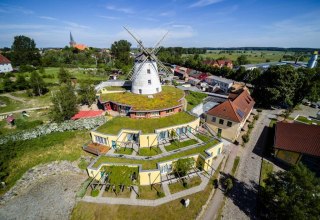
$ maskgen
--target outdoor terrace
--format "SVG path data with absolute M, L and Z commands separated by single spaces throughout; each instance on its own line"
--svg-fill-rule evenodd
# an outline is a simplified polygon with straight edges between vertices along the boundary
M 153 133 L 155 129 L 163 128 L 181 124 L 189 123 L 197 118 L 184 112 L 179 112 L 179 113 L 169 116 L 161 118 L 136 119 L 134 119 L 126 117 L 116 117 L 108 121 L 97 129 L 97 131 L 102 133 L 109 134 L 118 134 L 121 129 L 140 130 L 144 133 Z
M 121 104 L 132 106 L 132 110 L 140 111 L 145 110 L 157 110 L 169 108 L 180 105 L 179 100 L 184 97 L 184 92 L 181 90 L 174 87 L 168 86 L 162 86 L 162 92 L 153 95 L 153 98 L 150 98 L 146 95 L 135 94 L 130 92 L 116 93 L 101 94 L 100 99 L 102 102 L 109 101 L 115 102 Z

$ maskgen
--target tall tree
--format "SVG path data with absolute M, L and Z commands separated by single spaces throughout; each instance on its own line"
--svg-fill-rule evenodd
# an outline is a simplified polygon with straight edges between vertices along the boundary
M 61 84 L 64 83 L 69 83 L 71 79 L 71 76 L 68 70 L 67 71 L 64 67 L 60 67 L 58 74 L 59 83 Z
M 28 37 L 22 35 L 20 36 L 15 36 L 14 39 L 12 46 L 13 53 L 12 60 L 13 65 L 19 66 L 22 65 L 33 65 L 37 66 L 40 65 L 40 59 L 41 57 L 39 51 L 36 47 L 36 45 L 33 39 L 31 39 Z
M 111 52 L 114 57 L 115 57 L 116 61 L 116 62 L 120 63 L 117 65 L 129 65 L 132 60 L 130 58 L 130 51 L 131 43 L 125 40 L 118 40 L 120 41 L 115 41 L 111 46 Z
M 194 165 L 195 162 L 193 158 L 181 158 L 183 159 L 178 159 L 174 164 L 174 173 L 175 173 L 179 176 L 183 176 L 187 175 L 187 173 L 191 170 Z
M 244 65 L 250 63 L 250 62 L 247 57 L 246 55 L 240 55 L 237 59 L 237 64 L 240 65 Z
M 91 81 L 87 80 L 80 83 L 80 88 L 78 94 L 80 96 L 79 99 L 80 103 L 83 104 L 92 105 L 95 100 L 96 96 L 96 92 L 95 91 L 94 86 Z
M 15 83 L 16 83 L 16 86 L 18 90 L 24 90 L 29 88 L 29 84 L 27 80 L 26 80 L 24 75 L 21 72 L 19 75 L 18 73 L 17 79 Z
M 77 105 L 77 98 L 74 91 L 73 86 L 72 88 L 71 83 L 69 83 L 61 85 L 58 91 L 52 92 L 52 100 L 53 106 L 51 110 L 52 121 L 61 122 L 65 120 L 69 120 L 72 116 L 78 112 Z
M 286 219 L 313 220 L 319 219 L 320 213 L 320 182 L 319 178 L 316 178 L 314 174 L 301 164 L 299 164 L 289 171 L 280 171 L 276 173 L 269 174 L 268 178 L 265 181 L 265 187 L 261 191 L 261 198 L 267 219 Z
M 45 83 L 43 79 L 39 74 L 37 71 L 32 71 L 30 78 L 30 85 L 33 91 L 34 95 L 39 96 L 40 96 L 48 92 L 48 90 Z

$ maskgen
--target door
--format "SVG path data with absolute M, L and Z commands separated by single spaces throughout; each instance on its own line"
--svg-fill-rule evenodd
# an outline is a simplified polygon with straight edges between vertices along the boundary
M 106 108 L 107 110 L 111 110 L 111 106 L 109 102 L 107 103 L 106 104 Z
M 116 147 L 116 141 L 113 140 L 112 143 L 112 148 L 115 149 Z
M 222 131 L 222 129 L 218 128 L 218 135 L 217 133 L 218 137 L 221 137 Z

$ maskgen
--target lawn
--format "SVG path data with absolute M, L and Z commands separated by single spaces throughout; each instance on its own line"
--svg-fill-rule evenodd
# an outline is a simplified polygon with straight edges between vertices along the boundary
M 122 129 L 140 130 L 144 133 L 153 133 L 155 129 L 163 128 L 180 124 L 184 124 L 192 121 L 196 119 L 195 117 L 184 112 L 181 112 L 176 114 L 169 116 L 161 118 L 138 119 L 134 119 L 126 117 L 116 117 L 108 121 L 97 129 L 98 132 L 109 134 L 118 134 L 118 132 Z
M 14 100 L 4 96 L 0 96 L 0 103 L 2 103 L 6 105 L 4 106 L 0 105 L 0 113 L 10 112 L 13 111 L 25 108 L 25 103 L 19 102 L 21 101 Z
M 116 152 L 114 152 L 118 154 L 122 154 L 131 155 L 133 153 L 133 149 L 132 148 L 124 147 L 120 147 L 122 148 L 117 148 Z
M 32 129 L 44 123 L 42 122 L 44 121 L 31 118 L 26 118 L 18 114 L 14 114 L 15 120 L 15 125 L 13 126 L 9 125 L 5 120 L 0 121 L 0 135 L 8 134 L 18 132 L 27 129 Z M 1 139 L 1 135 L 0 137 Z
M 231 175 L 234 176 L 240 161 L 240 157 L 238 156 L 237 155 L 234 161 L 233 166 L 231 171 Z
M 131 179 L 132 174 L 136 172 L 136 176 L 138 176 L 138 167 L 119 166 L 104 166 L 103 172 L 104 171 L 108 175 L 109 179 L 109 183 L 116 186 L 118 188 L 117 186 L 122 185 L 129 186 L 133 185 L 133 183 Z
M 133 107 L 133 110 L 151 110 L 164 109 L 180 105 L 181 103 L 178 101 L 184 96 L 184 92 L 181 90 L 171 86 L 162 86 L 162 92 L 153 95 L 153 98 L 150 98 L 146 95 L 135 94 L 130 92 L 119 93 L 115 93 L 101 94 L 100 100 L 107 101 L 113 101 L 119 103 L 128 105 Z
M 186 180 L 187 184 L 186 187 L 184 187 L 182 182 L 178 181 L 180 182 L 173 183 L 168 185 L 171 193 L 172 194 L 188 189 L 199 185 L 201 184 L 201 178 L 198 176 L 196 176 Z
M 106 87 L 107 91 L 125 91 L 129 89 L 129 88 L 117 86 L 108 86 L 110 87 Z
M 186 156 L 201 153 L 199 154 L 205 155 L 204 150 L 205 150 L 217 144 L 219 140 L 214 140 L 202 146 L 191 149 L 181 152 L 175 153 L 171 155 L 163 157 L 158 159 L 150 160 L 139 160 L 123 158 L 110 157 L 106 156 L 100 156 L 96 162 L 92 167 L 96 168 L 101 164 L 106 162 L 111 163 L 125 163 L 136 164 L 140 164 L 142 165 L 142 169 L 146 170 L 149 169 L 157 169 L 156 164 L 159 162 L 170 160 Z
M 181 148 L 195 144 L 199 143 L 195 140 L 193 139 L 189 139 L 191 140 L 183 141 L 184 142 L 175 141 L 169 145 L 167 146 L 165 146 L 165 148 L 167 151 L 171 151 Z
M 203 205 L 205 204 L 213 188 L 213 184 L 208 184 L 206 188 L 202 191 L 188 196 L 185 196 L 184 199 L 190 199 L 190 204 L 188 208 L 186 208 L 180 203 L 181 199 L 178 199 L 159 206 L 154 207 L 123 205 L 111 205 L 92 203 L 80 202 L 74 207 L 71 218 L 73 220 L 100 219 L 147 219 L 153 220 L 164 219 L 195 219 L 201 210 Z M 217 169 L 214 175 L 215 177 L 220 169 Z
M 139 186 L 139 195 L 138 199 L 143 199 L 154 200 L 162 197 L 164 194 L 163 190 L 160 184 L 155 184 L 151 186 Z
M 314 124 L 320 125 L 320 121 L 314 120 L 308 118 L 303 116 L 300 116 L 295 120 L 298 121 L 308 124 L 311 124 L 316 123 Z
M 269 161 L 263 160 L 262 162 L 261 169 L 260 184 L 260 186 L 264 187 L 265 185 L 264 180 L 267 178 L 268 174 L 273 172 L 273 164 L 268 162 Z
M 192 109 L 196 106 L 200 104 L 203 100 L 203 99 L 207 97 L 207 95 L 202 93 L 197 92 L 189 91 L 189 93 L 190 94 L 186 95 L 186 99 L 188 103 L 187 108 L 188 112 L 189 111 Z
M 82 155 L 88 155 L 81 148 L 83 144 L 89 140 L 89 133 L 82 131 L 67 131 L 69 132 L 54 133 L 34 139 L 22 141 L 10 142 L 0 146 L 0 155 L 1 173 L 3 176 L 7 171 L 7 176 L 3 177 L 8 187 L 5 189 L 7 190 L 13 186 L 18 179 L 28 170 L 36 165 L 59 160 L 75 161 Z M 2 194 L 6 191 L 2 190 L 0 194 Z
M 143 147 L 145 148 L 140 148 L 139 151 L 139 156 L 154 156 L 162 153 L 160 149 L 156 147 Z
M 227 59 L 231 59 L 232 61 L 236 61 L 239 56 L 242 55 L 246 55 L 250 63 L 262 63 L 266 62 L 267 58 L 271 62 L 275 61 L 279 61 L 280 59 L 284 60 L 282 58 L 284 54 L 289 55 L 293 55 L 293 52 L 277 51 L 270 51 L 250 50 L 246 51 L 242 50 L 230 50 L 226 51 L 216 50 L 208 50 L 207 53 L 201 55 L 205 60 L 206 58 L 213 59 L 218 59 L 224 57 Z M 189 55 L 185 55 L 183 56 L 187 56 Z
M 211 137 L 201 134 L 196 134 L 196 137 L 202 141 L 205 142 L 207 142 L 213 139 L 213 137 Z

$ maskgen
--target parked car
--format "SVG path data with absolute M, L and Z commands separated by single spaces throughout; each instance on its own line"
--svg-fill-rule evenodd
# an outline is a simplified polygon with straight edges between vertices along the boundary
M 313 103 L 309 106 L 313 108 L 318 108 L 318 107 L 317 103 Z
M 309 101 L 305 101 L 301 104 L 307 105 L 305 106 L 310 106 L 311 104 L 311 102 Z

